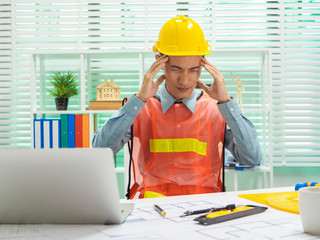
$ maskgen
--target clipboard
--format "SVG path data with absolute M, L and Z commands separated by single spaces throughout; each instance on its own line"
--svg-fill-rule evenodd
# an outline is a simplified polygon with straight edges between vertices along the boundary
M 209 225 L 227 221 L 239 218 L 256 214 L 263 212 L 269 208 L 265 207 L 264 207 L 252 205 L 246 205 L 244 206 L 240 206 L 232 210 L 224 210 L 207 214 L 205 215 L 200 216 L 194 219 L 194 221 L 198 221 L 200 224 L 205 225 Z

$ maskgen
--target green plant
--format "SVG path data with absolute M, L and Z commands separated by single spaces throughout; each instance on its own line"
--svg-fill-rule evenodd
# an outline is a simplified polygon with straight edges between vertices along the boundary
M 50 81 L 53 87 L 53 90 L 49 89 L 48 90 L 50 96 L 53 96 L 57 98 L 69 98 L 73 96 L 78 94 L 78 86 L 76 78 L 76 73 L 67 71 L 67 73 L 63 73 L 59 72 L 51 73 L 50 75 L 52 79 Z

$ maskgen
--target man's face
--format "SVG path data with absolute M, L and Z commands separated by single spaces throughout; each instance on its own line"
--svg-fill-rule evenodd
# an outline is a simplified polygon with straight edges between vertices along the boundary
M 168 56 L 169 58 L 165 65 L 164 70 L 166 85 L 168 92 L 177 100 L 190 97 L 191 94 L 195 87 L 200 76 L 201 70 L 200 61 L 201 63 L 202 56 Z

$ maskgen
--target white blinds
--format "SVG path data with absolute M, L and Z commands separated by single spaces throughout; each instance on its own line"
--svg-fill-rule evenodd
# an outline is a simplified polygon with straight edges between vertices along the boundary
M 320 29 L 320 1 L 273 1 L 251 0 L 237 1 L 228 0 L 222 1 L 205 1 L 140 0 L 128 1 L 84 0 L 47 0 L 39 1 L 10 0 L 1 2 L 0 33 L 0 88 L 0 146 L 30 147 L 30 53 L 36 51 L 93 50 L 150 50 L 163 23 L 174 16 L 181 14 L 190 16 L 201 25 L 213 49 L 224 48 L 251 48 L 256 49 L 267 48 L 272 50 L 272 81 L 273 117 L 272 142 L 275 165 L 320 165 L 319 91 Z M 137 91 L 138 74 L 135 70 L 137 63 L 126 59 L 117 59 L 113 62 L 94 61 L 97 67 L 92 81 L 96 81 L 103 76 L 103 69 L 114 69 L 114 76 L 121 78 L 122 97 L 128 96 Z M 52 62 L 50 66 L 54 70 L 56 63 Z M 231 76 L 225 76 L 229 82 Z M 263 127 L 258 124 L 258 131 Z
M 11 48 L 12 50 L 11 23 L 11 9 L 10 0 L 5 1 L 1 1 L 0 4 L 0 147 L 9 147 L 15 144 L 15 125 L 14 123 L 16 119 L 15 116 L 15 100 L 13 92 L 14 81 L 14 77 L 12 73 L 12 64 L 13 64 L 11 55 L 12 55 Z
M 275 107 L 274 130 L 274 160 L 276 165 L 289 165 L 298 166 L 302 163 L 306 166 L 320 166 L 320 1 L 283 1 L 280 6 L 281 32 L 281 43 L 279 51 L 280 62 L 278 62 L 279 73 L 275 82 L 274 103 Z

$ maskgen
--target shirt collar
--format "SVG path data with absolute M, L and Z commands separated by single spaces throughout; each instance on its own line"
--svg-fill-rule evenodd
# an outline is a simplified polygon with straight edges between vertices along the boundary
M 169 94 L 164 84 L 158 91 L 155 96 L 156 97 L 160 99 L 163 112 L 164 114 L 177 100 Z M 181 101 L 193 114 L 195 109 L 197 98 L 201 95 L 201 91 L 197 89 L 194 89 L 190 97 L 182 99 Z

